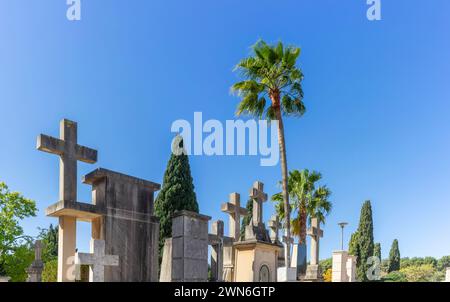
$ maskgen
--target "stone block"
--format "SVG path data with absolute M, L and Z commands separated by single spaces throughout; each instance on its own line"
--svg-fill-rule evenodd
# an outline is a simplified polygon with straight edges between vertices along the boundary
M 293 282 L 297 281 L 297 272 L 296 268 L 290 267 L 281 267 L 277 269 L 277 282 Z

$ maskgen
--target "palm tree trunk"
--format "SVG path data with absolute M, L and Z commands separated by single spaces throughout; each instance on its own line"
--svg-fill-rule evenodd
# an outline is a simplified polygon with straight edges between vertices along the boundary
M 288 174 L 285 143 L 284 131 L 284 127 L 280 107 L 276 108 L 276 116 L 278 120 L 279 125 L 278 130 L 278 134 L 280 153 L 281 164 L 282 176 L 282 188 L 284 205 L 285 215 L 286 235 L 287 239 L 286 246 L 286 257 L 285 261 L 286 263 L 286 267 L 290 267 L 291 260 L 290 247 L 291 247 L 290 240 L 291 236 L 290 225 L 290 209 L 288 187 Z

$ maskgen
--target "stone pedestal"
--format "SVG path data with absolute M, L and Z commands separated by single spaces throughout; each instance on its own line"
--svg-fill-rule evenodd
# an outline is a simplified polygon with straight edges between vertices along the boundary
M 293 282 L 297 281 L 297 271 L 295 267 L 279 267 L 277 271 L 277 282 Z
M 208 222 L 211 217 L 187 211 L 179 211 L 173 215 L 172 234 L 172 266 L 171 281 L 176 282 L 206 282 L 208 278 Z
M 332 282 L 348 282 L 347 271 L 347 258 L 348 254 L 347 251 L 334 251 L 332 257 Z
M 322 281 L 322 277 L 320 273 L 320 269 L 318 264 L 313 264 L 315 265 L 308 265 L 305 276 L 304 281 L 315 282 L 317 282 Z
M 307 249 L 306 244 L 302 244 L 298 243 L 293 245 L 293 250 L 291 260 L 291 267 L 292 267 L 296 268 L 297 272 L 297 276 L 303 275 L 306 273 L 307 263 L 307 255 L 306 257 L 307 252 L 306 247 Z

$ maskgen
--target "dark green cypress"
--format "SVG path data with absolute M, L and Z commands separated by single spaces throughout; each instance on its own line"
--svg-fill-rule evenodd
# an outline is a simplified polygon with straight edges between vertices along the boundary
M 176 155 L 172 153 L 165 172 L 163 182 L 162 188 L 157 197 L 155 203 L 155 214 L 160 220 L 160 232 L 159 245 L 160 257 L 162 257 L 162 251 L 164 244 L 166 238 L 170 238 L 172 235 L 172 216 L 176 211 L 185 210 L 196 212 L 198 213 L 199 209 L 194 189 L 193 180 L 191 173 L 188 156 L 183 152 L 182 154 Z M 183 142 L 181 138 L 179 147 L 183 148 Z
M 369 268 L 367 264 L 368 258 L 374 255 L 374 246 L 373 227 L 372 210 L 370 201 L 365 201 L 361 209 L 361 212 L 359 224 L 357 231 L 352 237 L 354 242 L 351 242 L 352 247 L 354 255 L 357 256 L 357 276 L 358 280 L 363 282 L 368 281 L 366 274 Z
M 399 271 L 400 269 L 400 261 L 401 261 L 399 248 L 398 241 L 399 240 L 395 239 L 392 244 L 391 249 L 389 254 L 389 258 L 388 273 L 395 271 Z
M 247 214 L 242 220 L 240 231 L 240 238 L 241 240 L 245 240 L 245 227 L 250 224 L 251 220 L 252 222 L 253 206 L 253 199 L 250 198 L 247 202 L 246 207 L 246 208 L 248 212 Z
M 376 243 L 374 246 L 374 256 L 380 259 L 380 261 L 382 260 L 381 251 L 381 245 L 380 243 Z

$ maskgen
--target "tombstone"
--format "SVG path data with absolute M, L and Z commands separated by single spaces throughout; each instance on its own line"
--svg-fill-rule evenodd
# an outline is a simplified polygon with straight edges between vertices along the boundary
M 446 270 L 446 275 L 445 282 L 450 282 L 450 267 L 447 267 Z
M 27 277 L 27 282 L 42 282 L 42 273 L 44 266 L 42 259 L 42 244 L 40 240 L 35 241 L 35 259 L 27 270 L 28 278 Z
M 334 251 L 332 257 L 332 282 L 356 282 L 356 265 L 357 257 L 355 256 L 349 255 L 347 251 Z
M 179 211 L 174 214 L 172 222 L 172 250 L 171 281 L 176 282 L 206 282 L 208 278 L 208 222 L 211 217 L 188 211 Z
M 233 239 L 233 242 L 228 242 L 224 242 L 223 251 L 223 275 L 222 277 L 223 281 L 229 282 L 233 281 L 234 267 L 234 260 L 235 251 L 233 247 L 233 243 L 241 240 L 240 236 L 241 216 L 247 215 L 247 209 L 240 206 L 240 194 L 236 193 L 231 193 L 229 196 L 229 202 L 223 203 L 221 205 L 221 211 L 229 215 L 229 237 Z
M 270 220 L 268 224 L 268 225 L 270 229 L 270 238 L 273 244 L 274 243 L 280 243 L 279 238 L 279 231 L 282 226 L 277 215 L 273 215 Z
M 296 267 L 289 266 L 291 265 L 287 263 L 286 264 L 287 255 L 287 251 L 294 242 L 294 239 L 291 235 L 288 242 L 288 238 L 286 230 L 285 229 L 285 233 L 282 239 L 283 243 L 283 250 L 282 248 L 283 256 L 283 265 L 278 267 L 277 272 L 277 281 L 280 282 L 293 282 L 297 280 L 297 271 Z
M 267 194 L 263 192 L 263 183 L 256 181 L 250 191 L 249 197 L 253 200 L 253 211 L 252 220 L 250 224 L 246 226 L 245 233 L 245 240 L 254 240 L 265 242 L 271 242 L 270 237 L 265 227 L 263 220 L 263 203 L 267 201 Z
M 311 218 L 311 228 L 308 229 L 308 235 L 311 236 L 311 256 L 310 263 L 307 268 L 305 279 L 307 281 L 318 281 L 322 279 L 319 266 L 319 242 L 321 237 L 323 237 L 323 232 L 320 228 L 320 221 L 316 218 Z
M 75 259 L 76 271 L 79 272 L 81 265 L 88 265 L 90 269 L 89 274 L 89 282 L 105 282 L 105 267 L 110 266 L 119 266 L 119 256 L 115 255 L 105 255 L 105 241 L 92 239 L 90 245 L 90 254 L 77 252 L 75 255 Z M 80 280 L 79 274 L 75 274 L 78 275 L 76 279 Z
M 211 265 L 212 281 L 217 281 L 221 282 L 224 281 L 223 265 L 224 247 L 225 245 L 230 246 L 234 242 L 233 238 L 224 236 L 224 225 L 223 221 L 219 220 L 212 223 L 211 234 L 208 235 L 208 243 L 212 246 L 211 257 Z
M 171 282 L 172 280 L 172 238 L 166 238 L 164 243 L 163 250 L 163 255 L 161 265 L 161 269 L 159 281 L 162 282 Z
M 307 265 L 307 257 L 306 244 L 302 243 L 295 243 L 297 244 L 293 244 L 293 250 L 291 258 L 291 267 L 296 268 L 296 272 L 297 276 L 300 276 L 305 274 Z
M 64 204 L 77 204 L 77 161 L 81 161 L 92 164 L 97 161 L 97 151 L 77 144 L 77 123 L 65 119 L 60 122 L 60 139 L 41 134 L 37 139 L 37 149 L 46 152 L 58 155 L 60 159 L 59 188 L 59 201 Z M 59 222 L 58 267 L 58 282 L 74 281 L 75 276 L 71 273 L 73 265 L 73 258 L 75 253 L 76 237 L 76 218 L 71 215 L 59 215 Z
M 105 271 L 105 281 L 112 282 L 146 282 L 158 280 L 158 271 L 159 221 L 154 215 L 154 192 L 160 189 L 160 185 L 155 183 L 101 168 L 97 169 L 83 177 L 83 182 L 92 186 L 92 204 L 82 203 L 76 201 L 76 159 L 92 163 L 97 160 L 97 151 L 76 144 L 77 134 L 77 124 L 64 119 L 61 123 L 61 140 L 42 135 L 38 137 L 38 150 L 58 154 L 60 158 L 60 201 L 50 206 L 46 210 L 47 216 L 59 218 L 58 267 L 58 281 L 75 281 L 75 276 L 73 267 L 74 263 L 77 220 L 92 223 L 92 239 L 105 240 L 105 249 L 107 254 L 120 256 L 119 266 L 106 266 Z
M 263 210 L 262 206 L 263 202 L 267 200 L 267 195 L 263 191 L 263 184 L 256 181 L 250 191 L 250 196 L 253 200 L 253 218 L 249 225 L 246 227 L 245 240 L 233 243 L 235 251 L 234 274 L 233 281 L 238 282 L 273 282 L 277 281 L 277 273 L 278 259 L 281 248 L 280 244 L 273 243 L 265 226 L 262 220 L 263 214 Z

